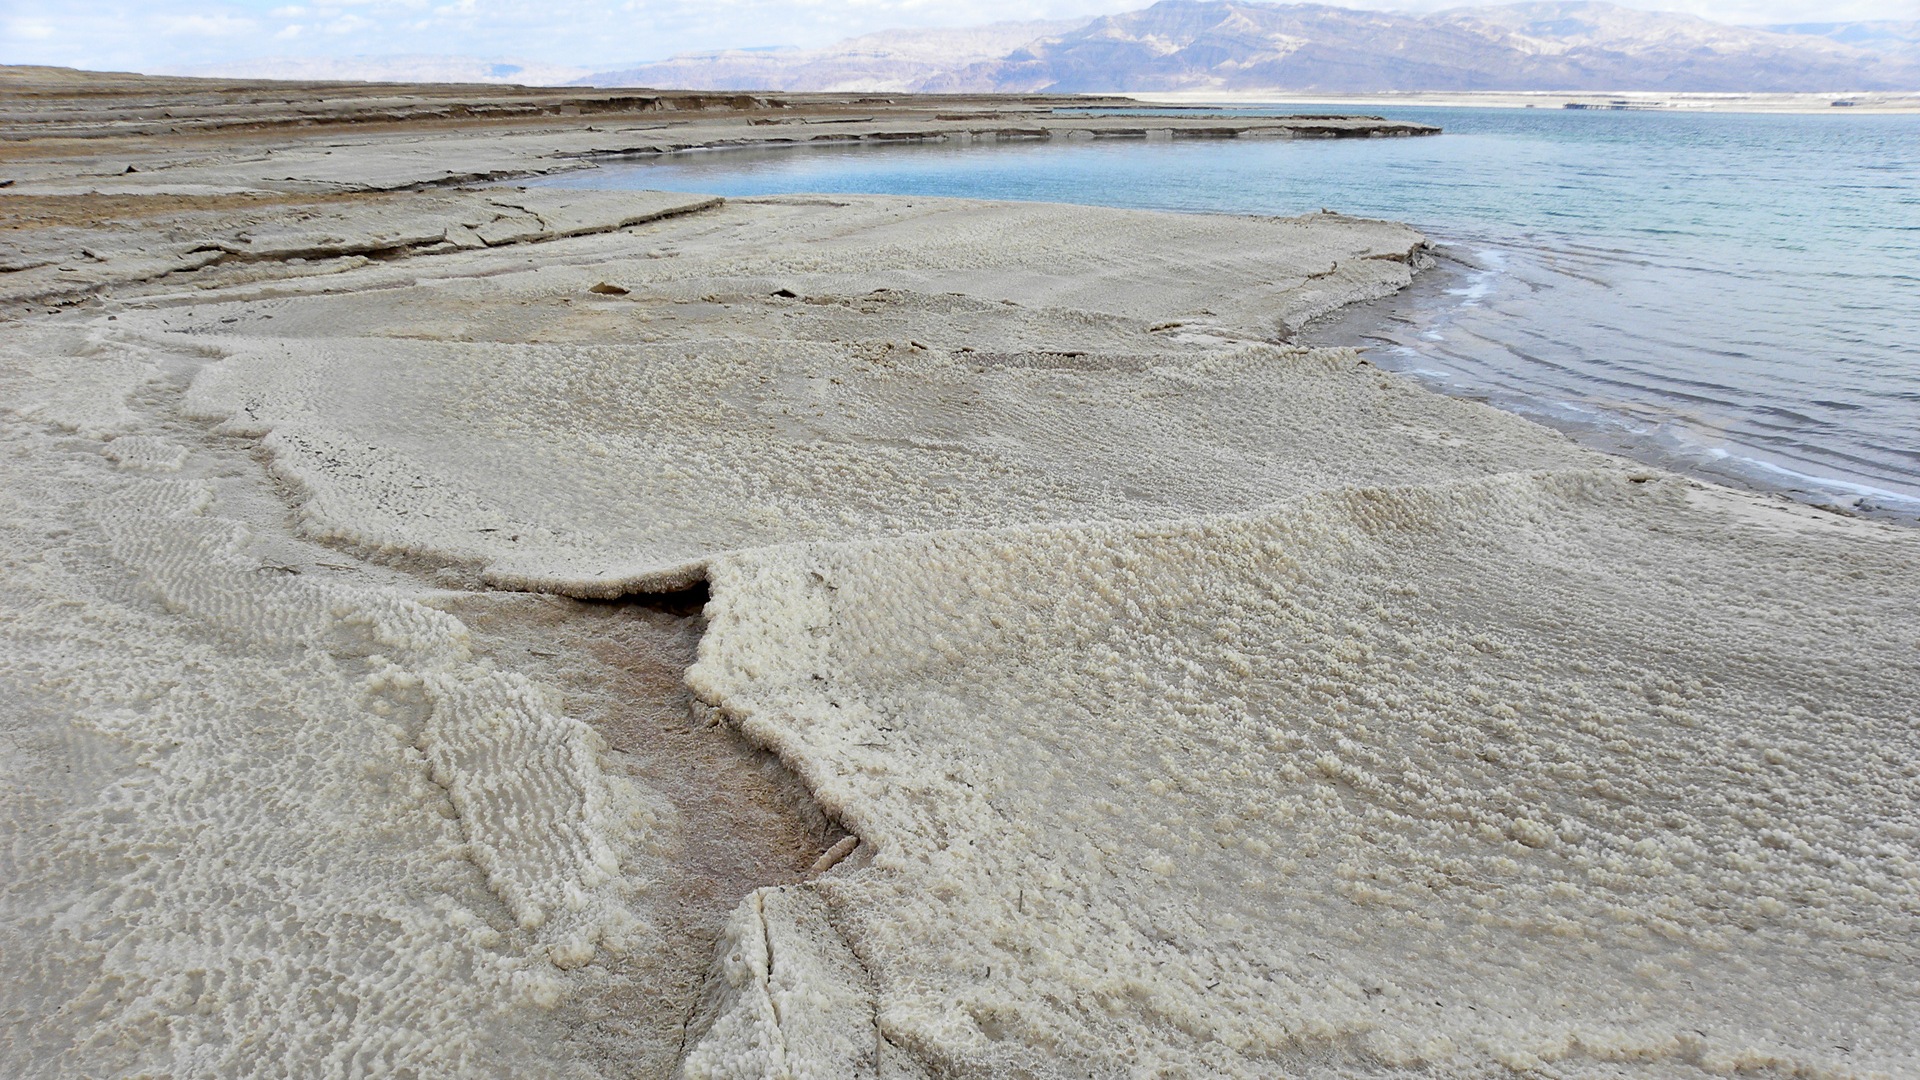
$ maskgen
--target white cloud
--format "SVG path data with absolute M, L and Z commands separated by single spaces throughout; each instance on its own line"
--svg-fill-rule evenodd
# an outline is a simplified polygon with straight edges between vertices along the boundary
M 44 19 L 8 19 L 7 24 L 7 31 L 9 35 L 20 40 L 28 40 L 37 41 L 52 38 L 57 32 L 53 23 Z
M 159 16 L 154 20 L 161 32 L 170 35 L 214 37 L 239 37 L 251 34 L 260 28 L 256 21 L 223 13 L 201 14 L 189 14 Z
M 282 41 L 291 40 L 301 35 L 304 30 L 304 26 L 300 24 L 290 24 L 272 36 L 276 39 Z
M 323 28 L 326 33 L 337 36 L 348 35 L 379 25 L 374 21 L 356 14 L 347 13 L 331 21 Z

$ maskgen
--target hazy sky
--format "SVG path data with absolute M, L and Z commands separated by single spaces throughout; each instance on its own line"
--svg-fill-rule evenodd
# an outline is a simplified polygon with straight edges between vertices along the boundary
M 689 50 L 774 45 L 817 46 L 855 34 L 906 26 L 965 26 L 998 20 L 1085 17 L 1145 7 L 1150 0 L 974 0 L 964 4 L 931 0 L 365 0 L 230 0 L 224 4 L 186 0 L 0 0 L 0 62 L 55 64 L 88 68 L 151 71 L 270 56 L 331 57 L 403 54 L 462 55 L 604 68 Z M 1680 11 L 1738 23 L 1920 17 L 1920 0 L 1627 0 L 1628 6 Z M 1363 0 L 1346 6 L 1422 11 L 1461 6 L 1461 0 Z

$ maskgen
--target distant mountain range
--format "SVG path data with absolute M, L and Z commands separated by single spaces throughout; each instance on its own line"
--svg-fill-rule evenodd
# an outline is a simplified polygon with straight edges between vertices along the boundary
M 963 30 L 915 30 L 873 34 L 814 50 L 735 50 L 687 55 L 578 79 L 582 85 L 817 91 L 1033 92 L 1270 91 L 1353 93 L 1405 90 L 1490 90 L 1763 92 L 1920 90 L 1920 22 L 1812 23 L 1755 28 L 1725 25 L 1686 15 L 1648 12 L 1584 0 L 1460 8 L 1423 16 L 1305 4 L 1270 4 L 1212 0 L 1164 0 L 1148 8 L 1080 23 L 1004 23 Z
M 975 28 L 899 30 L 854 37 L 823 49 L 744 49 L 685 54 L 615 72 L 597 73 L 579 81 L 581 85 L 647 85 L 661 87 L 869 91 L 904 91 L 946 78 L 958 70 L 996 62 L 1033 43 L 1082 28 L 1084 21 L 1001 22 Z

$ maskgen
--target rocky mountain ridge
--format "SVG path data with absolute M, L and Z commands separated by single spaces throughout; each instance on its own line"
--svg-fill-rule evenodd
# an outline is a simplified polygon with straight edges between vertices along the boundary
M 1807 24 L 1766 28 L 1731 26 L 1680 14 L 1649 12 L 1591 0 L 1458 8 L 1427 15 L 1357 10 L 1317 4 L 1275 4 L 1212 0 L 1162 0 L 1147 8 L 1080 23 L 1006 23 L 974 29 L 881 32 L 815 50 L 733 51 L 687 55 L 584 78 L 582 84 L 785 90 L 981 92 L 1310 91 L 1336 92 L 1504 90 L 1758 92 L 1920 89 L 1920 24 L 1895 22 Z

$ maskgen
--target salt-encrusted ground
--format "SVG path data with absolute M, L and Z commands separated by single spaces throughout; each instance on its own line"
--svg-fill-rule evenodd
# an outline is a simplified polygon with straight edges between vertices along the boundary
M 1639 469 L 1490 408 L 1430 394 L 1341 352 L 1283 344 L 1312 315 L 1405 284 L 1422 254 L 1406 228 L 1325 215 L 1287 221 L 897 199 L 715 201 L 648 193 L 540 197 L 492 189 L 304 203 L 304 219 L 215 203 L 101 230 L 126 241 L 98 268 L 207 255 L 204 268 L 96 274 L 87 303 L 19 309 L 0 326 L 0 817 L 0 1070 L 10 1075 L 818 1076 L 1349 1075 L 1914 1075 L 1920 1072 L 1920 615 L 1920 536 Z M 57 223 L 16 245 L 54 260 L 16 273 L 71 276 Z
M 1860 588 L 1910 574 L 1915 544 L 1753 522 L 1681 481 L 1602 468 L 1526 473 L 1432 485 L 1321 492 L 1248 514 L 1151 523 L 1008 529 L 762 549 L 720 558 L 694 691 L 796 766 L 826 808 L 872 845 L 872 862 L 814 884 L 822 913 L 795 923 L 832 925 L 863 964 L 872 998 L 837 1000 L 805 1027 L 864 1028 L 937 1073 L 1273 1075 L 1542 1071 L 1550 1075 L 1686 1074 L 1913 1075 L 1916 989 L 1914 687 L 1920 683 L 1911 594 Z M 806 954 L 781 978 L 781 923 L 767 919 L 774 958 L 767 1043 L 780 1045 L 786 982 L 833 982 Z M 819 1075 L 852 1075 L 872 1046 L 788 1046 Z M 751 1063 L 734 1028 L 718 1026 L 695 1060 Z M 757 985 L 732 1005 L 742 1015 L 760 1010 Z

